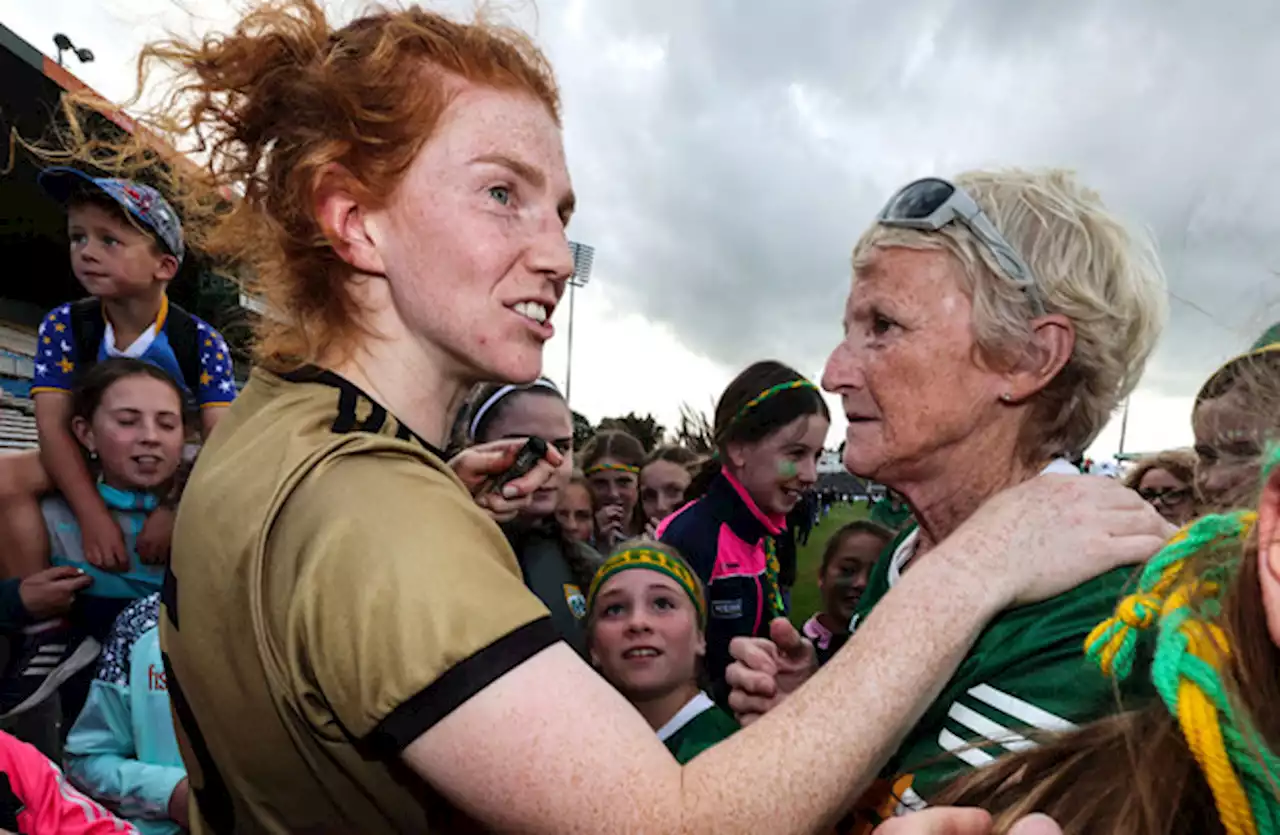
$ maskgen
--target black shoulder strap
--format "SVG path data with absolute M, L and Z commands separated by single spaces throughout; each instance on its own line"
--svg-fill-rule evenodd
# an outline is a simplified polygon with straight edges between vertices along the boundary
M 200 353 L 200 335 L 194 318 L 183 309 L 170 301 L 165 329 L 172 350 L 180 368 L 186 386 L 193 396 L 198 395 L 201 374 Z
M 70 320 L 76 355 L 76 372 L 74 376 L 77 380 L 81 372 L 96 363 L 100 346 L 105 333 L 105 320 L 102 313 L 101 304 L 98 299 L 91 297 L 70 303 Z

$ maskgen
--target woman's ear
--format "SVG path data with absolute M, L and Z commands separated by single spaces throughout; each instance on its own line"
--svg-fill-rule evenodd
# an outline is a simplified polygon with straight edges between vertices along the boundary
M 1257 533 L 1258 537 L 1258 569 L 1261 597 L 1266 615 L 1268 630 L 1274 644 L 1280 647 L 1280 466 L 1273 470 L 1264 487 L 1258 507 Z
M 1026 349 L 1005 375 L 1005 391 L 998 392 L 1000 399 L 1006 402 L 1021 402 L 1033 396 L 1048 386 L 1067 364 L 1074 350 L 1075 338 L 1074 326 L 1068 317 L 1057 314 L 1051 314 L 1037 318 L 1031 324 L 1031 339 Z
M 74 416 L 71 421 L 71 427 L 73 434 L 77 440 L 89 454 L 96 454 L 96 445 L 92 428 L 90 422 L 84 418 L 79 416 Z
M 697 630 L 694 648 L 695 648 L 695 655 L 699 658 L 705 658 L 706 652 L 706 642 L 705 633 L 701 627 Z

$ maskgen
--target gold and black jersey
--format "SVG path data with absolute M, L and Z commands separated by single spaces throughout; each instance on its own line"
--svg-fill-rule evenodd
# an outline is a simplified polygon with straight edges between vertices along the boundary
M 195 798 L 192 829 L 197 833 L 402 832 L 468 832 L 470 825 L 399 764 L 402 750 L 474 694 L 557 639 L 543 605 L 525 588 L 514 556 L 499 529 L 477 506 L 437 451 L 348 381 L 329 372 L 309 368 L 282 377 L 257 369 L 205 447 L 190 478 L 178 515 L 160 626 L 179 741 Z

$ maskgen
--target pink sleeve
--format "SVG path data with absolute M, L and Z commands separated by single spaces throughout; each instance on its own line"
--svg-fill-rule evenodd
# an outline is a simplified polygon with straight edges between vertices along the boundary
M 0 770 L 6 774 L 22 808 L 17 817 L 20 831 L 32 835 L 103 835 L 110 833 L 138 833 L 132 825 L 114 816 L 103 807 L 71 786 L 57 766 L 33 747 L 0 731 Z

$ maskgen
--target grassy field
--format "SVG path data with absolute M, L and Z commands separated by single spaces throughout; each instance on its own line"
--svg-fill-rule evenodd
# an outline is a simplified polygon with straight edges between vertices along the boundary
M 866 517 L 869 511 L 868 505 L 864 502 L 834 505 L 825 519 L 811 533 L 807 544 L 799 546 L 797 558 L 797 579 L 791 595 L 791 618 L 798 628 L 822 606 L 817 583 L 818 572 L 823 551 L 830 535 L 847 523 Z

